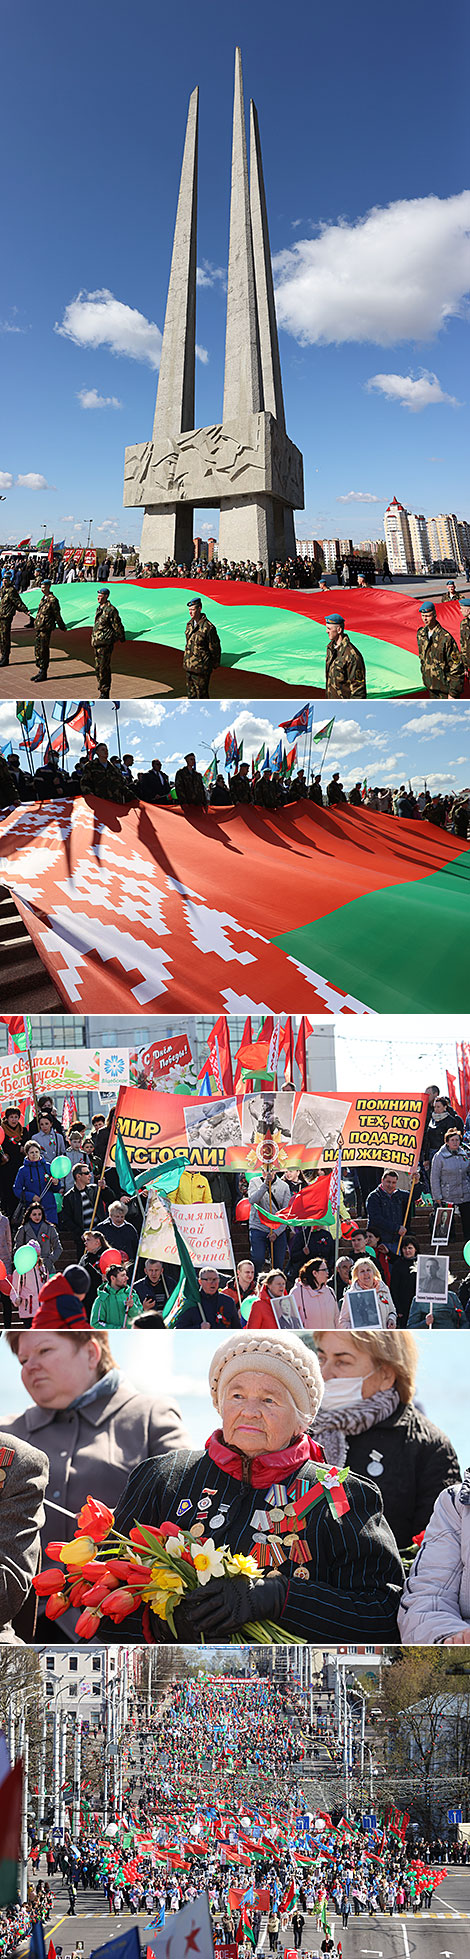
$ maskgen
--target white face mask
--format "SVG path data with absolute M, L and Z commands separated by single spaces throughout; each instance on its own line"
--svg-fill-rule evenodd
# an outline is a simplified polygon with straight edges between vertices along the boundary
M 371 1377 L 375 1370 L 369 1370 L 365 1377 L 357 1377 L 351 1376 L 344 1379 L 335 1377 L 324 1382 L 323 1395 L 321 1405 L 322 1410 L 340 1411 L 349 1407 L 354 1406 L 361 1402 L 363 1398 L 363 1388 L 365 1380 Z

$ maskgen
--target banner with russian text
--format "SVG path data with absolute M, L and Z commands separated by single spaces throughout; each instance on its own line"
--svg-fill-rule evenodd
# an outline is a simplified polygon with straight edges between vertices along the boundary
M 343 1165 L 392 1165 L 398 1170 L 413 1171 L 419 1158 L 427 1106 L 427 1095 L 410 1091 L 379 1094 L 365 1091 L 317 1094 L 289 1089 L 215 1100 L 138 1090 L 129 1086 L 119 1094 L 117 1121 L 133 1171 L 142 1171 L 150 1165 L 188 1159 L 191 1167 L 260 1171 L 328 1167 L 337 1160 L 339 1135 L 343 1138 Z

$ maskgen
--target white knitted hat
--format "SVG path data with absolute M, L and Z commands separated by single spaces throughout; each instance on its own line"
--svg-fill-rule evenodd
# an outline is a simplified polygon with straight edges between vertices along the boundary
M 238 1373 L 258 1371 L 270 1373 L 285 1385 L 306 1425 L 310 1425 L 316 1417 L 323 1396 L 323 1381 L 317 1357 L 296 1333 L 288 1331 L 247 1331 L 232 1334 L 217 1350 L 209 1367 L 209 1383 L 214 1406 L 221 1414 L 223 1395 L 230 1380 Z

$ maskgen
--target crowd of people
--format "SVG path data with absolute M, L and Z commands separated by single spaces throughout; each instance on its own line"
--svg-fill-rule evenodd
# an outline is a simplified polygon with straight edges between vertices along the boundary
M 417 1259 L 425 1251 L 437 1260 L 455 1255 L 457 1217 L 465 1245 L 470 1236 L 470 1112 L 464 1120 L 436 1084 L 430 1084 L 421 1156 L 410 1194 L 392 1166 L 348 1166 L 343 1172 L 338 1244 L 334 1225 L 315 1221 L 315 1184 L 322 1171 L 293 1169 L 272 1174 L 207 1170 L 179 1183 L 178 1204 L 224 1203 L 234 1256 L 232 1270 L 204 1264 L 186 1281 L 176 1308 L 179 1329 L 248 1326 L 253 1330 L 293 1325 L 300 1330 L 351 1330 L 360 1323 L 360 1293 L 376 1294 L 378 1321 L 385 1329 L 422 1327 L 470 1329 L 470 1272 L 458 1280 L 450 1270 L 443 1294 L 431 1283 L 429 1301 L 417 1299 Z M 3 1108 L 0 1129 L 0 1302 L 5 1327 L 86 1326 L 110 1330 L 126 1326 L 161 1329 L 181 1277 L 181 1265 L 140 1254 L 143 1218 L 143 1197 L 123 1190 L 114 1160 L 114 1112 L 96 1111 L 88 1127 L 78 1116 L 64 1124 L 50 1094 L 40 1095 L 29 1123 L 23 1124 L 17 1103 Z M 453 1207 L 446 1252 L 432 1246 L 433 1223 L 441 1208 Z M 35 1248 L 36 1259 L 29 1270 L 18 1271 L 24 1246 Z M 66 1153 L 70 1168 L 64 1176 L 52 1176 L 50 1165 Z M 297 1213 L 287 1216 L 295 1200 Z
M 287 1948 L 305 1959 L 318 1959 L 325 1953 L 342 1959 L 344 1935 L 351 1921 L 420 1913 L 433 1906 L 436 1886 L 447 1863 L 467 1863 L 467 1846 L 440 1838 L 425 1841 L 389 1802 L 378 1816 L 375 1831 L 366 1830 L 360 1811 L 346 1817 L 340 1804 L 319 1814 L 310 1809 L 305 1789 L 319 1724 L 309 1719 L 304 1697 L 294 1684 L 221 1676 L 171 1684 L 151 1715 L 133 1709 L 123 1738 L 123 1810 L 111 1844 L 102 1827 L 99 1793 L 95 1816 L 82 1811 L 78 1838 L 73 1838 L 68 1818 L 61 1840 L 32 1833 L 27 1904 L 0 1915 L 0 1953 L 9 1954 L 38 1920 L 46 1929 L 66 1891 L 70 1918 L 81 1912 L 83 1893 L 96 1894 L 96 1909 L 106 1902 L 111 1917 L 143 1915 L 147 1933 L 170 1926 L 174 1915 L 206 1894 L 215 1946 L 235 1945 L 240 1959 L 268 1950 L 279 1959 Z M 333 1713 L 330 1707 L 325 1741 L 336 1751 Z
M 30 755 L 30 768 L 21 763 L 19 752 L 11 751 L 7 759 L 0 755 L 0 808 L 4 810 L 25 802 L 93 795 L 117 805 L 145 802 L 155 807 L 172 806 L 199 808 L 202 812 L 225 807 L 257 807 L 278 812 L 299 801 L 308 800 L 320 808 L 333 809 L 341 807 L 364 809 L 406 820 L 423 821 L 467 840 L 470 815 L 470 789 L 432 794 L 427 785 L 417 794 L 403 782 L 398 789 L 357 781 L 348 792 L 343 786 L 339 771 L 334 771 L 324 791 L 320 771 L 309 777 L 302 766 L 289 770 L 240 762 L 229 774 L 214 768 L 212 781 L 197 768 L 194 752 L 188 752 L 181 767 L 171 777 L 160 757 L 152 759 L 147 769 L 137 769 L 132 753 L 110 754 L 106 743 L 88 741 L 88 749 L 69 772 L 60 762 L 60 753 L 49 752 L 47 762 L 36 764 L 34 754 Z
M 54 553 L 50 561 L 48 554 L 37 553 L 4 552 L 0 559 L 0 583 L 5 572 L 10 572 L 19 592 L 35 586 L 46 576 L 50 576 L 55 583 L 125 578 L 126 574 L 134 578 L 151 579 L 161 578 L 230 581 L 249 583 L 289 589 L 308 588 L 317 589 L 319 585 L 349 584 L 354 587 L 359 581 L 372 587 L 377 579 L 391 583 L 391 576 L 386 558 L 382 565 L 358 553 L 340 560 L 334 569 L 326 572 L 321 558 L 298 557 L 270 563 L 269 569 L 260 561 L 232 561 L 195 555 L 188 566 L 169 558 L 160 566 L 157 562 L 142 562 L 136 553 L 123 553 L 120 549 L 113 554 L 95 555 L 95 563 L 86 563 L 64 558 L 63 553 Z

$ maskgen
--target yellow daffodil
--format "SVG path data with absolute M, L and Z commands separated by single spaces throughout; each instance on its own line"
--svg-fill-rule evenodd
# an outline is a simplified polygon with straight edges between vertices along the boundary
M 213 1539 L 210 1538 L 201 1544 L 199 1549 L 192 1553 L 194 1565 L 198 1575 L 198 1581 L 200 1585 L 204 1585 L 214 1578 L 222 1578 L 225 1574 L 224 1558 L 221 1549 L 216 1549 Z
M 94 1557 L 96 1552 L 96 1545 L 89 1536 L 73 1539 L 70 1543 L 64 1544 L 59 1554 L 60 1562 L 69 1567 L 80 1567 Z
M 150 1576 L 154 1584 L 167 1593 L 174 1592 L 180 1593 L 183 1588 L 183 1580 L 179 1573 L 175 1573 L 168 1569 L 158 1565 L 151 1566 Z
M 230 1570 L 233 1566 L 237 1571 L 248 1579 L 259 1576 L 258 1567 L 253 1557 L 240 1554 L 234 1554 L 230 1561 Z

